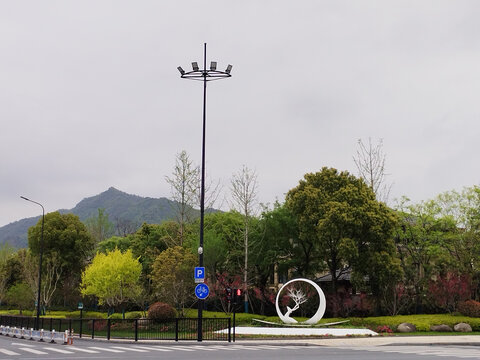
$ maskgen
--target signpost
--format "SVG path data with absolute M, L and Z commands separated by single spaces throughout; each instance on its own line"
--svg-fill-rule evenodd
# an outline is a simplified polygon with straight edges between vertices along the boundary
M 82 320 L 83 306 L 84 308 L 83 302 L 79 302 L 78 304 L 78 308 L 80 311 L 80 330 L 79 335 L 81 339 L 82 336 Z

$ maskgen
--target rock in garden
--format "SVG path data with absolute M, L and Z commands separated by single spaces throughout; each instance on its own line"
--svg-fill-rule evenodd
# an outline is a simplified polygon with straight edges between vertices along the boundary
M 470 325 L 466 323 L 459 323 L 454 326 L 454 331 L 457 332 L 472 332 L 472 329 Z
M 416 327 L 414 324 L 408 323 L 402 323 L 397 326 L 397 332 L 405 333 L 410 332 L 414 332 L 416 331 Z
M 441 332 L 452 332 L 452 328 L 450 326 L 443 324 L 441 325 L 434 325 L 430 327 L 431 332 L 432 331 Z

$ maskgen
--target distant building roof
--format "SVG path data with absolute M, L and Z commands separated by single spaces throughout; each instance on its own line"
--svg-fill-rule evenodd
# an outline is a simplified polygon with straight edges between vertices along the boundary
M 337 281 L 351 281 L 351 268 L 345 268 L 340 270 L 336 270 L 336 273 Z M 319 277 L 314 281 L 316 282 L 330 282 L 332 281 L 332 277 L 331 273 L 328 273 L 324 275 Z

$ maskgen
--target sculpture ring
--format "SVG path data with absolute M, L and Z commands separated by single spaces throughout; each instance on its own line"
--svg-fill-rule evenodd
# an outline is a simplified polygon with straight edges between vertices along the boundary
M 286 316 L 280 311 L 279 302 L 279 298 L 282 291 L 285 287 L 294 282 L 305 282 L 313 286 L 318 293 L 319 297 L 319 305 L 317 310 L 313 317 L 312 317 L 303 323 L 308 324 L 315 324 L 319 322 L 322 318 L 325 312 L 326 308 L 326 299 L 324 294 L 321 288 L 316 283 L 311 280 L 303 278 L 294 279 L 289 281 L 282 286 L 276 297 L 276 310 L 279 317 L 284 323 L 298 323 L 298 321 L 288 316 Z

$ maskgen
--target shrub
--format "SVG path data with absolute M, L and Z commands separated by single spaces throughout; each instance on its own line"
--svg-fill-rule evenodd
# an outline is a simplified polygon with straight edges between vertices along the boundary
M 125 315 L 125 319 L 139 319 L 143 317 L 143 313 L 139 311 L 135 311 L 131 312 L 127 312 Z
M 472 300 L 468 300 L 466 301 L 458 304 L 458 310 L 462 315 L 472 317 L 480 317 L 480 302 Z
M 378 333 L 389 333 L 389 334 L 393 333 L 393 330 L 387 325 L 381 325 L 383 326 L 378 326 L 375 331 Z
M 174 308 L 168 304 L 160 302 L 157 302 L 149 306 L 148 311 L 148 315 L 147 315 L 149 319 L 158 320 L 162 320 L 175 318 L 176 317 L 176 313 Z
M 471 278 L 467 275 L 461 275 L 451 272 L 437 278 L 439 279 L 430 283 L 429 290 L 430 297 L 432 301 L 438 308 L 451 313 L 456 312 L 458 304 L 468 299 L 471 293 Z

